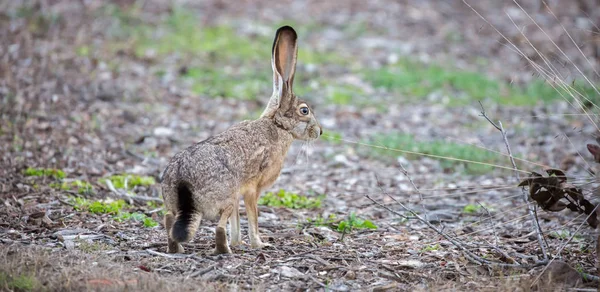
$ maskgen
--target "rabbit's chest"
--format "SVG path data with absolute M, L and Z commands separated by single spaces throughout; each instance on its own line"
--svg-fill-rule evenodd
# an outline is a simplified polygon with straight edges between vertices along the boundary
M 282 155 L 278 155 L 259 146 L 256 150 L 253 156 L 252 166 L 246 176 L 247 178 L 245 186 L 251 186 L 260 190 L 269 187 L 275 182 L 279 175 L 284 163 L 284 158 Z
M 283 158 L 282 161 L 273 161 L 272 164 L 263 169 L 261 177 L 259 183 L 259 189 L 267 188 L 268 187 L 272 185 L 277 179 L 283 166 Z

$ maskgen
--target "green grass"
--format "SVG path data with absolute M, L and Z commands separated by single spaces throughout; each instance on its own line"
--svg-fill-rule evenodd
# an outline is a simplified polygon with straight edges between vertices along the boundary
M 417 152 L 425 154 L 434 155 L 487 163 L 497 164 L 506 159 L 497 154 L 474 146 L 461 144 L 442 140 L 424 141 L 418 141 L 412 135 L 404 134 L 376 134 L 371 138 L 369 143 L 393 149 Z M 446 169 L 455 168 L 462 165 L 467 173 L 474 174 L 480 174 L 488 172 L 495 168 L 491 166 L 465 162 L 454 161 L 440 158 L 439 160 L 442 167 Z M 386 158 L 391 156 L 396 157 L 402 155 L 409 159 L 417 159 L 422 157 L 416 154 L 407 154 L 391 150 L 375 148 L 369 148 L 368 156 Z
M 129 35 L 128 40 L 132 40 L 134 54 L 141 58 L 152 55 L 159 57 L 170 55 L 178 55 L 192 61 L 185 65 L 187 70 L 180 72 L 183 79 L 195 94 L 211 97 L 221 97 L 243 99 L 255 99 L 260 92 L 269 92 L 271 77 L 269 62 L 270 58 L 270 42 L 264 37 L 249 37 L 238 34 L 231 26 L 203 26 L 200 19 L 195 15 L 181 7 L 174 7 L 164 22 L 160 23 L 156 26 L 144 24 L 135 24 L 129 21 L 123 23 L 128 27 Z M 123 19 L 128 19 L 122 15 L 118 16 Z
M 204 55 L 214 59 L 235 58 L 242 60 L 264 60 L 265 56 L 269 60 L 271 51 L 263 49 L 264 45 L 270 46 L 268 43 L 262 43 L 263 39 L 259 39 L 255 41 L 239 35 L 230 27 L 225 26 L 207 27 L 201 25 L 201 19 L 191 12 L 179 7 L 175 7 L 165 21 L 159 25 L 158 29 L 161 34 L 156 36 L 156 28 L 148 26 L 138 26 L 134 35 L 135 49 L 135 53 L 139 56 L 144 56 L 149 51 L 154 51 L 159 55 L 178 53 L 197 55 Z
M 217 26 L 204 26 L 200 18 L 184 8 L 175 6 L 172 11 L 163 21 L 156 24 L 143 23 L 139 18 L 135 9 L 125 11 L 112 7 L 105 12 L 118 20 L 118 28 L 114 30 L 116 39 L 113 50 L 118 51 L 125 47 L 133 53 L 137 58 L 162 58 L 168 55 L 180 56 L 183 61 L 181 66 L 186 68 L 180 72 L 181 79 L 195 94 L 211 97 L 222 97 L 242 99 L 255 99 L 260 92 L 267 93 L 271 87 L 270 58 L 270 40 L 264 36 L 244 36 L 235 31 L 233 27 L 225 25 Z M 154 73 L 160 75 L 166 73 L 161 68 Z M 125 44 L 119 43 L 118 39 L 122 39 Z
M 161 59 L 168 55 L 180 57 L 181 61 L 180 81 L 194 93 L 201 96 L 255 100 L 271 93 L 272 85 L 272 75 L 270 63 L 272 40 L 277 26 L 273 26 L 273 33 L 268 35 L 257 34 L 249 35 L 240 33 L 232 25 L 205 26 L 200 18 L 184 7 L 173 6 L 171 13 L 161 22 L 154 24 L 143 23 L 137 15 L 138 10 L 132 9 L 125 11 L 112 7 L 105 12 L 119 21 L 113 50 L 117 51 L 125 48 L 139 58 Z M 317 64 L 342 63 L 347 60 L 336 53 L 315 51 L 305 45 L 299 48 L 298 59 L 301 64 Z M 159 68 L 153 73 L 159 76 L 167 72 Z M 301 34 L 308 26 L 298 26 Z M 296 78 L 301 84 L 306 79 Z M 122 44 L 117 40 L 122 38 Z
M 337 230 L 340 232 L 348 232 L 357 229 L 377 229 L 377 226 L 372 222 L 370 220 L 358 218 L 354 213 L 350 213 L 350 214 L 346 219 L 338 223 Z
M 204 96 L 234 98 L 242 100 L 253 100 L 258 98 L 259 93 L 263 92 L 267 92 L 271 82 L 270 76 L 265 72 L 252 72 L 246 68 L 240 68 L 240 70 L 235 72 L 226 72 L 216 64 L 214 67 L 194 67 L 189 69 L 187 73 L 183 75 L 184 78 L 192 81 L 191 90 L 196 94 Z
M 90 48 L 87 46 L 81 46 L 76 49 L 76 54 L 79 56 L 84 57 L 88 57 L 90 54 Z
M 364 91 L 359 87 L 347 84 L 334 84 L 326 86 L 326 100 L 330 103 L 341 105 L 348 105 L 353 104 L 364 103 L 365 100 L 364 95 Z
M 92 185 L 88 182 L 87 181 L 75 180 L 76 181 L 69 182 L 65 182 L 57 183 L 59 182 L 51 183 L 49 186 L 52 188 L 67 191 L 74 189 L 76 189 L 78 194 L 90 194 L 94 193 L 94 189 Z
M 154 28 L 146 27 L 139 27 L 134 34 L 135 38 L 134 47 L 135 54 L 141 57 L 153 52 L 159 56 L 170 54 L 177 54 L 187 56 L 199 62 L 192 62 L 192 65 L 183 72 L 182 77 L 191 83 L 191 89 L 195 94 L 212 97 L 221 97 L 243 99 L 255 99 L 259 93 L 269 91 L 271 80 L 268 63 L 270 59 L 270 45 L 266 38 L 256 37 L 252 38 L 239 35 L 233 28 L 225 26 L 209 27 L 202 26 L 200 20 L 193 14 L 180 8 L 176 8 L 166 21 L 157 28 L 162 34 L 156 38 Z
M 88 209 L 90 203 L 87 199 L 79 197 L 71 197 L 70 200 L 71 204 L 73 204 L 74 209 L 78 211 L 83 211 Z
M 88 207 L 88 209 L 91 213 L 98 214 L 118 214 L 126 205 L 125 201 L 121 200 L 117 200 L 117 201 L 108 202 L 96 201 L 92 202 Z
M 432 93 L 438 92 L 450 97 L 446 100 L 441 100 L 452 106 L 459 106 L 469 104 L 479 100 L 489 100 L 500 105 L 530 106 L 541 102 L 545 103 L 563 99 L 560 94 L 567 94 L 564 90 L 557 91 L 548 84 L 540 80 L 531 82 L 525 86 L 517 86 L 488 77 L 481 73 L 447 68 L 437 65 L 428 65 L 409 60 L 401 60 L 398 64 L 386 66 L 377 70 L 364 72 L 363 77 L 372 83 L 373 87 L 382 87 L 394 92 L 409 96 L 409 98 L 420 101 Z M 573 83 L 573 87 L 586 96 L 593 97 L 593 101 L 597 103 L 600 99 L 590 86 L 586 86 L 581 83 Z
M 136 212 L 131 213 L 129 212 L 123 212 L 114 218 L 114 219 L 119 222 L 130 220 L 141 222 L 142 222 L 144 227 L 149 228 L 155 227 L 158 226 L 158 222 L 157 222 L 150 217 L 142 213 Z
M 28 167 L 24 172 L 25 176 L 42 177 L 51 177 L 57 179 L 62 179 L 66 177 L 66 175 L 63 171 L 58 169 L 36 168 Z
M 35 277 L 31 275 L 23 275 L 25 274 L 18 275 L 14 275 L 8 274 L 4 272 L 0 272 L 0 291 L 5 289 L 9 291 L 33 291 L 39 289 L 40 285 L 39 281 Z
M 122 209 L 127 206 L 126 202 L 123 200 L 119 200 L 115 201 L 111 200 L 99 201 L 90 201 L 84 198 L 78 197 L 72 197 L 71 201 L 77 211 L 88 211 L 95 214 L 111 214 L 115 215 L 121 212 Z
M 422 253 L 423 253 L 431 251 L 435 251 L 440 249 L 440 245 L 438 244 L 434 244 L 436 245 L 430 245 L 426 246 L 419 251 Z
M 158 226 L 158 222 L 142 213 L 136 212 L 128 212 L 124 210 L 130 207 L 124 200 L 120 200 L 114 201 L 110 200 L 100 201 L 90 201 L 84 198 L 76 197 L 72 197 L 71 202 L 77 211 L 88 211 L 91 213 L 99 215 L 104 214 L 108 214 L 112 215 L 114 220 L 118 222 L 131 221 L 141 222 L 145 228 L 150 228 Z
M 479 204 L 468 204 L 464 207 L 463 208 L 462 212 L 466 214 L 474 214 L 479 213 L 483 210 L 487 209 L 489 211 L 494 211 L 494 208 L 485 204 L 481 204 L 477 203 Z
M 278 193 L 269 192 L 259 198 L 258 204 L 271 207 L 283 207 L 295 209 L 313 209 L 321 207 L 321 201 L 324 196 L 321 196 L 312 198 L 294 193 L 286 191 L 282 189 Z
M 106 184 L 106 180 L 110 180 L 114 187 L 118 189 L 126 189 L 131 190 L 137 186 L 150 186 L 156 184 L 155 178 L 148 176 L 142 176 L 130 174 L 125 174 L 123 175 L 115 175 L 105 178 L 99 179 L 99 183 Z
M 470 214 L 474 214 L 479 212 L 482 208 L 480 205 L 474 204 L 467 204 L 463 209 L 463 213 Z
M 350 213 L 346 218 L 339 220 L 333 213 L 326 218 L 319 215 L 314 219 L 307 219 L 307 224 L 315 226 L 324 226 L 336 231 L 344 233 L 348 233 L 354 230 L 361 229 L 377 229 L 377 227 L 371 220 L 364 219 L 357 217 L 354 213 Z

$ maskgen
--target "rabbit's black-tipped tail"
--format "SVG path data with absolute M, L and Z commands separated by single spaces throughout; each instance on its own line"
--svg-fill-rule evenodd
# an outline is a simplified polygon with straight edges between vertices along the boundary
M 178 242 L 187 242 L 193 237 L 196 232 L 202 218 L 201 214 L 197 214 L 194 207 L 194 203 L 192 197 L 192 193 L 187 184 L 180 183 L 177 189 L 178 203 L 178 211 L 175 222 L 171 230 L 171 238 Z

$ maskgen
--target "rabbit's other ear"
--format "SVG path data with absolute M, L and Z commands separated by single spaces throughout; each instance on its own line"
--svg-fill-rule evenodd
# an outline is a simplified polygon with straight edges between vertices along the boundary
M 289 26 L 283 26 L 277 30 L 272 48 L 272 57 L 271 61 L 273 70 L 273 94 L 263 115 L 268 115 L 273 114 L 275 110 L 283 104 L 288 105 L 293 97 L 292 90 L 294 75 L 296 66 L 297 52 L 297 35 L 294 29 Z

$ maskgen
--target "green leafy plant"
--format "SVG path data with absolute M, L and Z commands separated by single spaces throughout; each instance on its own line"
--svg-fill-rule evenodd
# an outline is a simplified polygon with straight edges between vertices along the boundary
M 463 209 L 463 213 L 472 214 L 479 212 L 482 208 L 480 205 L 474 204 L 467 204 Z
M 282 189 L 276 193 L 269 192 L 262 196 L 259 200 L 258 204 L 273 207 L 285 207 L 295 209 L 312 209 L 321 207 L 321 201 L 323 196 L 312 198 L 294 193 L 286 191 Z
M 74 197 L 70 200 L 76 210 L 81 211 L 88 211 L 95 214 L 111 214 L 115 215 L 119 213 L 123 208 L 127 206 L 126 202 L 123 200 L 119 200 L 115 201 L 111 200 L 101 201 L 95 201 L 91 202 L 84 198 L 78 197 Z
M 434 244 L 436 245 L 428 245 L 421 249 L 420 252 L 422 253 L 431 251 L 435 251 L 440 249 L 440 245 L 438 244 Z
M 310 225 L 317 226 L 323 226 L 330 227 L 335 224 L 339 221 L 336 217 L 335 214 L 331 214 L 327 217 L 323 217 L 319 215 L 314 219 L 308 218 L 306 222 Z M 335 230 L 337 228 L 330 228 Z
M 44 177 L 51 177 L 57 179 L 62 179 L 66 177 L 65 173 L 61 170 L 57 169 L 53 169 L 37 168 L 28 167 L 24 172 L 25 176 Z
M 157 222 L 153 219 L 142 213 L 135 212 L 133 213 L 127 212 L 123 212 L 121 213 L 115 217 L 115 220 L 120 222 L 130 220 L 141 222 L 143 223 L 144 227 L 149 228 L 150 228 L 158 226 L 158 222 Z
M 356 229 L 377 229 L 377 227 L 371 220 L 364 219 L 357 217 L 354 213 L 350 213 L 347 218 L 341 220 L 337 218 L 334 214 L 330 214 L 327 218 L 325 218 L 319 215 L 316 219 L 307 219 L 309 225 L 320 226 L 325 226 L 331 229 L 339 232 L 348 233 Z
M 118 222 L 121 222 L 130 220 L 140 222 L 147 228 L 150 228 L 158 226 L 158 222 L 142 213 L 136 212 L 127 212 L 123 210 L 128 207 L 126 202 L 122 200 L 112 201 L 113 200 L 103 201 L 95 201 L 91 202 L 85 198 L 73 197 L 71 201 L 77 211 L 88 211 L 95 214 L 108 214 L 113 215 L 113 219 Z
M 95 214 L 111 214 L 115 215 L 119 213 L 123 208 L 127 206 L 126 202 L 122 200 L 112 201 L 113 200 L 103 201 L 95 201 L 91 202 L 85 198 L 77 197 L 72 197 L 71 201 L 74 207 L 78 211 L 88 211 Z
M 52 188 L 66 191 L 71 189 L 70 185 L 67 183 L 51 183 L 48 185 Z
M 76 180 L 71 182 L 51 183 L 49 186 L 55 189 L 58 189 L 66 191 L 70 190 L 74 188 L 76 189 L 79 194 L 89 194 L 94 193 L 94 189 L 92 185 L 88 182 L 86 181 Z
M 130 190 L 138 186 L 150 186 L 155 184 L 156 182 L 154 178 L 149 176 L 141 176 L 130 174 L 125 174 L 123 175 L 114 175 L 107 178 L 101 178 L 99 181 L 100 183 L 105 184 L 107 180 L 110 180 L 114 187 L 120 189 L 126 189 Z
M 88 57 L 90 54 L 90 48 L 87 46 L 80 46 L 82 47 L 78 47 L 76 50 L 77 55 L 83 57 Z
M 158 222 L 157 222 L 150 217 L 146 217 L 142 220 L 144 227 L 149 228 L 155 227 L 158 226 Z
M 73 205 L 74 209 L 78 211 L 83 211 L 87 210 L 91 203 L 86 199 L 85 198 L 77 197 L 72 197 L 71 200 L 70 200 Z
M 340 222 L 337 227 L 337 231 L 342 232 L 347 232 L 351 231 L 355 229 L 377 229 L 377 226 L 372 222 L 370 220 L 358 218 L 354 213 L 350 213 L 350 214 L 345 220 Z
M 115 215 L 117 214 L 127 205 L 124 200 L 118 200 L 116 201 L 111 201 L 107 202 L 97 201 L 92 202 L 88 207 L 89 211 L 95 214 L 111 214 Z
M 476 204 L 468 204 L 465 206 L 463 208 L 462 212 L 468 214 L 474 214 L 479 213 L 483 211 L 494 211 L 494 209 L 493 207 L 488 205 L 489 204 L 478 203 Z

